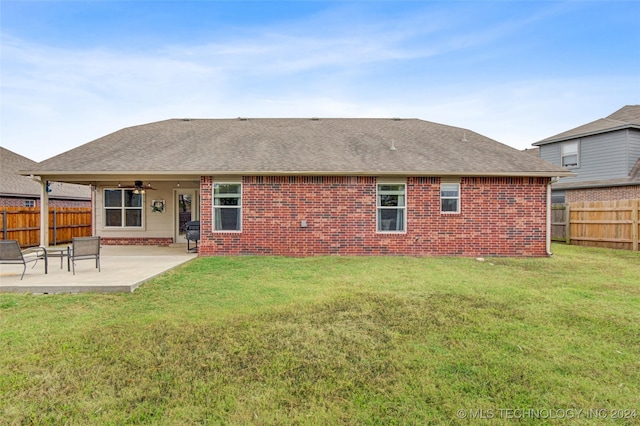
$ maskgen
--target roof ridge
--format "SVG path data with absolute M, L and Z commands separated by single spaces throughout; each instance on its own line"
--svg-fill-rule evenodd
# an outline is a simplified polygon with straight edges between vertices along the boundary
M 634 124 L 628 121 L 613 119 L 608 117 L 604 117 L 600 119 L 603 120 L 605 120 L 610 122 L 617 123 L 622 124 L 620 125 L 632 124 Z
M 626 105 L 606 117 L 608 119 L 619 120 L 622 122 L 632 124 L 640 124 L 640 105 Z

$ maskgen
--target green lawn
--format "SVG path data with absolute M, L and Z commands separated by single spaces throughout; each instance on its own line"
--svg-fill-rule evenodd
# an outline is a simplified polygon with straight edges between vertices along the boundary
M 132 294 L 31 295 L 0 294 L 0 424 L 220 424 L 470 424 L 482 416 L 484 424 L 565 424 L 569 415 L 573 424 L 640 424 L 640 253 L 554 245 L 555 256 L 541 259 L 485 259 L 386 257 L 316 257 L 312 258 L 240 257 L 200 258 L 147 283 Z

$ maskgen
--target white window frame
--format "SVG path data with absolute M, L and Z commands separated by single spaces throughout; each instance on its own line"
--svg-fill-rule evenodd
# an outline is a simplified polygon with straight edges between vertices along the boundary
M 220 233 L 235 233 L 242 232 L 242 224 L 243 220 L 242 207 L 242 202 L 243 186 L 241 182 L 226 181 L 222 182 L 214 182 L 212 190 L 212 210 L 213 232 Z M 222 209 L 239 209 L 238 220 L 238 229 L 216 229 L 218 225 L 218 221 L 217 219 Z M 233 193 L 231 194 L 216 194 L 216 191 L 221 185 L 235 185 L 239 186 L 240 190 L 238 194 Z M 238 205 L 216 205 L 216 200 L 221 198 L 238 198 Z
M 139 230 L 144 228 L 145 210 L 144 212 L 145 200 L 145 194 L 136 194 L 140 196 L 140 206 L 125 206 L 125 193 L 128 191 L 134 192 L 134 189 L 115 188 L 104 188 L 102 193 L 103 197 L 102 202 L 103 206 L 103 229 L 134 229 Z M 112 207 L 106 206 L 106 191 L 120 191 L 121 195 L 121 205 L 117 207 Z M 127 226 L 126 221 L 126 214 L 127 210 L 140 210 L 140 226 Z M 107 211 L 109 210 L 113 211 L 118 210 L 121 212 L 121 225 L 117 226 L 107 225 Z
M 406 233 L 407 227 L 407 186 L 406 182 L 392 181 L 387 182 L 385 181 L 378 181 L 376 184 L 376 232 L 388 234 L 386 233 L 402 234 Z M 382 229 L 381 210 L 402 210 L 402 229 L 398 230 L 386 230 Z M 381 195 L 398 195 L 403 198 L 402 203 L 404 205 L 392 206 L 381 206 Z M 403 191 L 383 190 L 379 187 L 387 185 L 400 185 L 403 187 Z
M 579 142 L 577 141 L 573 141 L 569 142 L 565 142 L 561 144 L 561 166 L 571 169 L 580 167 Z M 574 156 L 575 154 L 576 160 L 576 164 L 565 165 L 565 158 L 567 157 Z
M 460 201 L 461 197 L 461 187 L 460 183 L 445 182 L 441 182 L 440 187 L 440 210 L 441 214 L 459 214 L 460 212 L 461 205 Z M 443 200 L 456 200 L 456 211 L 447 211 L 443 210 Z M 458 194 L 456 196 L 448 195 L 444 195 L 444 192 L 453 192 L 453 187 Z
M 35 200 L 31 200 L 27 199 L 28 200 L 24 200 L 24 207 L 31 208 L 36 207 L 36 202 Z

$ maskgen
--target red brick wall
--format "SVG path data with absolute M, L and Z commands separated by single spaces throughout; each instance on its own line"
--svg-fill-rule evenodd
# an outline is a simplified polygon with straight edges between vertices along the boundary
M 566 190 L 565 195 L 565 200 L 567 203 L 578 202 L 601 201 L 612 201 L 630 199 L 640 199 L 640 185 L 636 185 L 632 186 L 609 187 L 599 188 L 577 189 Z
M 201 178 L 201 241 L 199 247 L 201 255 L 275 255 L 298 256 L 339 254 L 344 255 L 416 255 L 493 256 L 546 256 L 546 178 L 461 178 L 461 214 L 440 214 L 440 178 L 407 177 L 407 216 L 406 233 L 398 234 L 376 233 L 376 178 L 370 177 L 244 177 L 242 191 L 242 232 L 212 232 L 212 178 L 206 176 Z M 307 228 L 301 227 L 301 220 L 307 220 Z
M 149 237 L 101 237 L 101 243 L 105 245 L 123 245 L 130 246 L 128 245 L 141 246 L 168 246 L 173 244 L 173 238 Z
M 40 206 L 40 200 L 39 195 L 31 198 L 9 197 L 0 197 L 0 207 L 25 207 L 25 200 L 34 200 L 36 208 Z M 49 207 L 63 207 L 84 208 L 82 207 L 91 208 L 91 201 L 66 200 L 58 199 L 49 199 Z
M 62 200 L 54 199 L 49 199 L 49 207 L 62 207 L 85 208 L 91 208 L 91 201 L 88 200 L 86 201 Z M 39 200 L 36 200 L 36 204 L 38 207 L 40 203 Z

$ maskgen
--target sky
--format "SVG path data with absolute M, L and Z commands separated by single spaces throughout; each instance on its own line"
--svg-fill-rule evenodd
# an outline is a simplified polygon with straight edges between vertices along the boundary
M 0 0 L 0 145 L 38 162 L 126 127 L 173 118 L 298 117 L 414 118 L 466 128 L 518 149 L 530 148 L 532 143 L 611 114 L 623 106 L 640 103 L 640 1 L 251 1 L 58 1 Z

